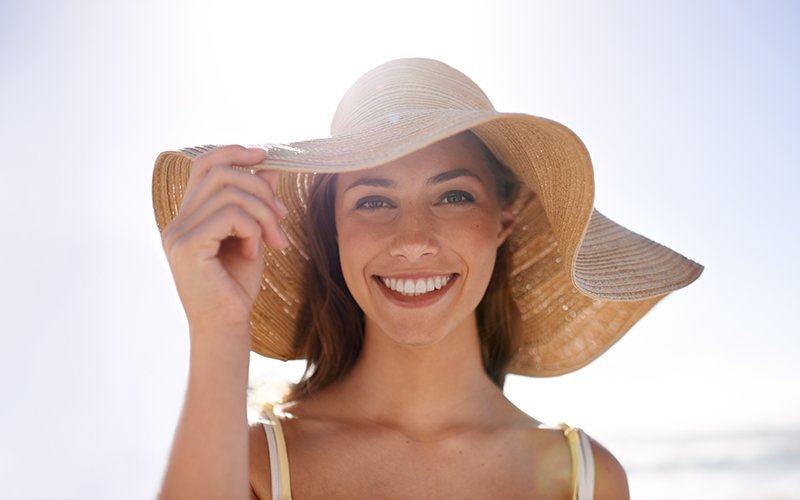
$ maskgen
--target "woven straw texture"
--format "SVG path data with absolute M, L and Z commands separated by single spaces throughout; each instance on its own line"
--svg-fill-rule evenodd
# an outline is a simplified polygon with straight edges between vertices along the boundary
M 253 168 L 282 170 L 277 194 L 290 211 L 281 224 L 291 244 L 284 250 L 265 252 L 262 288 L 251 315 L 253 350 L 265 356 L 285 360 L 305 357 L 293 349 L 297 318 L 303 304 L 308 235 L 305 230 L 306 199 L 316 172 L 331 173 L 370 168 L 407 155 L 437 141 L 471 129 L 493 153 L 525 183 L 529 191 L 514 204 L 518 221 L 511 235 L 512 264 L 508 282 L 523 319 L 523 342 L 509 370 L 513 373 L 541 377 L 565 374 L 586 365 L 604 352 L 664 296 L 695 281 L 702 271 L 702 266 L 657 243 L 617 225 L 593 209 L 594 185 L 591 161 L 585 146 L 571 130 L 553 121 L 528 115 L 496 112 L 481 89 L 461 73 L 439 62 L 420 58 L 388 62 L 361 77 L 345 95 L 333 119 L 331 137 L 288 144 L 262 144 L 268 151 L 267 160 Z M 194 158 L 216 147 L 204 146 L 162 153 L 156 161 L 153 179 L 153 204 L 160 231 L 178 214 Z

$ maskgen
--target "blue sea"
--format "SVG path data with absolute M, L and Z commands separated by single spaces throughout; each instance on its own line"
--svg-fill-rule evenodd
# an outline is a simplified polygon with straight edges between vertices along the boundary
M 671 438 L 634 438 L 604 439 L 604 443 L 615 455 L 627 471 L 632 499 L 800 499 L 800 429 L 788 430 Z

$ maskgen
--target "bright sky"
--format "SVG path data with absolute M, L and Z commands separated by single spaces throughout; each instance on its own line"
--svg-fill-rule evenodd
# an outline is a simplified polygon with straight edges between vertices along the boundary
M 340 95 L 364 72 L 395 57 L 436 57 L 465 73 L 482 87 L 498 109 L 544 116 L 568 125 L 586 142 L 595 164 L 597 208 L 609 217 L 707 266 L 696 284 L 669 297 L 598 361 L 575 374 L 553 379 L 511 378 L 505 391 L 516 404 L 541 421 L 574 423 L 606 443 L 624 435 L 678 435 L 800 427 L 800 400 L 790 395 L 800 380 L 800 331 L 792 311 L 800 299 L 797 258 L 800 113 L 800 2 L 637 2 L 505 1 L 303 2 L 100 1 L 0 2 L 0 224 L 2 228 L 0 310 L 0 498 L 142 498 L 155 494 L 180 408 L 188 363 L 188 333 L 154 222 L 150 196 L 152 164 L 160 151 L 205 143 L 268 142 L 325 136 Z M 299 365 L 255 359 L 251 378 L 298 376 Z

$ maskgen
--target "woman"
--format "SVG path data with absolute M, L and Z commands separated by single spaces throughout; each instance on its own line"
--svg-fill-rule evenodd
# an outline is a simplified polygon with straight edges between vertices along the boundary
M 191 330 L 191 361 L 187 394 L 161 497 L 270 498 L 538 498 L 627 498 L 625 472 L 610 453 L 574 430 L 552 429 L 524 414 L 501 394 L 506 372 L 548 377 L 572 371 L 595 359 L 667 293 L 695 280 L 703 268 L 665 248 L 628 231 L 592 211 L 593 185 L 590 159 L 580 140 L 565 127 L 538 117 L 497 113 L 479 88 L 462 74 L 437 61 L 414 59 L 389 62 L 364 75 L 345 95 L 334 118 L 331 138 L 282 146 L 201 148 L 159 156 L 154 175 L 154 204 L 165 247 Z M 248 357 L 250 349 L 279 359 L 308 358 L 308 369 L 278 416 L 267 408 L 264 424 L 247 429 L 245 411 Z

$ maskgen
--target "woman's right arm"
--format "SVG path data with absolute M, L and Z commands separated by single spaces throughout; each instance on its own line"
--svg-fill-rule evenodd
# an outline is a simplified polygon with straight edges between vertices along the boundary
M 190 333 L 190 369 L 186 396 L 159 498 L 250 498 L 248 475 L 248 428 L 246 416 L 246 395 L 250 345 L 250 313 L 261 286 L 264 244 L 274 248 L 283 248 L 288 244 L 277 220 L 286 215 L 286 209 L 275 196 L 278 171 L 260 171 L 255 175 L 230 167 L 256 165 L 265 158 L 265 150 L 226 145 L 195 159 L 179 215 L 162 231 L 162 240 L 188 321 Z

